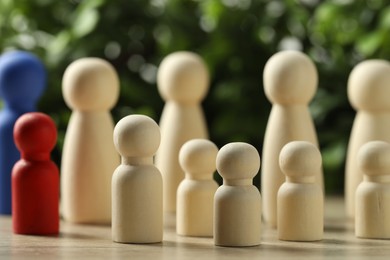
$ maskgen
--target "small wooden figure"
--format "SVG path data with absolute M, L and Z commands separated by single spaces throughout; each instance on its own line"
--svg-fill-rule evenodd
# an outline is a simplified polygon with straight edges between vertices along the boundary
M 0 113 L 0 214 L 11 214 L 11 174 L 13 166 L 20 158 L 20 154 L 14 142 L 13 135 L 14 125 L 17 119 L 24 113 L 36 111 L 36 104 L 44 91 L 46 86 L 46 71 L 41 61 L 31 53 L 22 51 L 12 51 L 0 55 L 0 97 L 4 103 L 3 109 Z
M 179 161 L 181 166 L 185 173 L 185 178 L 180 184 L 178 188 L 177 195 L 176 230 L 179 235 L 190 236 L 209 237 L 213 236 L 213 211 L 214 195 L 219 185 L 213 179 L 213 174 L 216 169 L 216 158 L 218 150 L 215 144 L 210 141 L 203 139 L 194 139 L 185 143 L 182 147 L 179 154 Z
M 112 235 L 113 241 L 123 243 L 154 243 L 161 242 L 163 237 L 163 220 L 162 177 L 160 172 L 153 164 L 153 156 L 159 147 L 160 141 L 160 131 L 158 125 L 153 120 L 146 116 L 140 115 L 130 115 L 120 120 L 117 124 L 114 130 L 114 143 L 117 150 L 122 155 L 122 163 L 115 171 L 112 178 Z
M 311 60 L 303 53 L 296 51 L 282 51 L 272 56 L 268 61 L 264 70 L 264 88 L 266 96 L 273 104 L 271 112 L 268 121 L 264 139 L 262 159 L 261 180 L 261 190 L 263 198 L 263 209 L 264 219 L 271 227 L 276 227 L 277 223 L 277 195 L 279 188 L 283 183 L 285 178 L 279 166 L 279 154 L 284 145 L 292 141 L 308 141 L 318 146 L 318 142 L 315 127 L 308 108 L 308 103 L 313 97 L 316 91 L 318 78 L 315 66 Z M 323 177 L 321 168 L 316 168 L 317 172 L 314 173 L 316 177 L 315 182 L 323 186 Z
M 363 145 L 359 150 L 357 158 L 357 163 L 361 171 L 364 172 L 364 178 L 357 188 L 356 192 L 355 213 L 355 233 L 357 237 L 365 238 L 384 239 L 390 239 L 390 153 L 390 144 L 382 141 L 372 141 Z
M 214 199 L 214 241 L 215 245 L 224 246 L 254 246 L 260 244 L 261 236 L 261 196 L 259 190 L 252 184 L 254 176 L 258 173 L 260 166 L 260 158 L 258 152 L 252 145 L 245 143 L 238 142 L 236 143 L 230 143 L 222 147 L 218 153 L 216 162 L 218 172 L 223 178 L 223 185 L 217 189 Z
M 390 94 L 390 62 L 383 60 L 369 60 L 359 63 L 352 71 L 348 80 L 348 97 L 351 104 L 357 112 L 354 120 L 347 151 L 345 175 L 345 192 L 346 212 L 348 217 L 354 218 L 355 210 L 355 197 L 356 189 L 363 179 L 363 173 L 358 166 L 357 159 L 358 150 L 364 144 L 370 141 L 379 140 L 390 142 L 390 104 L 389 100 Z
M 65 137 L 63 149 L 61 169 L 62 214 L 65 220 L 76 223 L 107 224 L 111 223 L 111 180 L 112 174 L 120 162 L 112 140 L 114 124 L 109 110 L 115 105 L 119 94 L 119 83 L 117 75 L 113 67 L 107 62 L 98 58 L 83 58 L 72 63 L 66 70 L 63 77 L 63 96 L 68 106 L 73 109 Z
M 42 113 L 33 112 L 24 114 L 16 121 L 14 131 L 14 137 L 17 147 L 21 153 L 21 158 L 14 166 L 12 172 L 12 210 L 13 232 L 19 234 L 42 235 L 54 235 L 59 233 L 59 172 L 57 166 L 50 159 L 50 153 L 56 144 L 57 134 L 56 126 L 50 117 Z
M 177 52 L 167 56 L 162 62 L 159 68 L 158 73 L 157 81 L 160 94 L 166 102 L 160 120 L 161 138 L 161 144 L 155 158 L 156 165 L 162 173 L 164 189 L 164 211 L 168 213 L 174 213 L 176 210 L 176 195 L 177 189 L 184 176 L 178 160 L 179 151 L 181 147 L 186 141 L 197 138 L 207 139 L 208 137 L 206 122 L 204 116 L 200 103 L 204 98 L 208 91 L 209 77 L 207 69 L 203 61 L 198 55 L 188 52 Z
M 286 176 L 286 182 L 282 184 L 278 192 L 277 203 L 277 212 L 278 210 L 277 221 L 278 237 L 281 240 L 298 241 L 312 241 L 321 240 L 323 236 L 324 222 L 324 200 L 322 187 L 316 181 L 316 175 L 321 167 L 321 155 L 317 147 L 310 142 L 302 141 L 294 141 L 285 145 L 280 154 L 280 167 Z

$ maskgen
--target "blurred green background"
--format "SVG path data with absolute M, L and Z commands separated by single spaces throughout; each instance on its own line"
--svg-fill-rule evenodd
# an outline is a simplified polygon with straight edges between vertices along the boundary
M 118 71 L 121 82 L 121 94 L 118 104 L 112 111 L 116 122 L 123 116 L 134 113 L 146 114 L 158 121 L 164 104 L 157 91 L 156 84 L 156 74 L 160 61 L 169 53 L 181 50 L 193 51 L 201 55 L 207 63 L 212 79 L 208 96 L 203 103 L 211 138 L 219 147 L 231 141 L 243 141 L 251 143 L 261 152 L 264 133 L 271 106 L 264 94 L 262 83 L 262 72 L 267 59 L 277 51 L 285 49 L 298 49 L 309 55 L 316 64 L 319 72 L 319 89 L 310 107 L 317 129 L 322 153 L 327 193 L 339 193 L 343 192 L 345 154 L 351 127 L 355 113 L 348 103 L 346 89 L 348 76 L 354 65 L 363 60 L 375 58 L 390 60 L 390 7 L 387 0 L 354 1 L 350 0 L 288 0 L 284 1 L 242 0 L 109 0 L 18 0 L 0 0 L 0 52 L 16 49 L 31 51 L 41 58 L 49 71 L 49 82 L 48 89 L 39 105 L 38 109 L 51 115 L 59 128 L 59 137 L 54 159 L 59 163 L 64 134 L 71 111 L 66 107 L 61 94 L 61 82 L 64 69 L 75 59 L 88 56 L 102 57 L 112 63 Z

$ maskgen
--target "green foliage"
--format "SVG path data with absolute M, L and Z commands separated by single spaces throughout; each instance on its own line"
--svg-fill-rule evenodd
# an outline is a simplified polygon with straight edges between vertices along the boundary
M 61 1 L 49 0 L 21 1 L 0 0 L 0 52 L 15 49 L 22 49 L 34 52 L 44 61 L 49 72 L 49 83 L 48 90 L 40 103 L 40 109 L 54 117 L 59 129 L 58 153 L 60 152 L 70 112 L 63 101 L 61 93 L 61 79 L 66 66 L 75 59 L 87 56 L 101 57 L 110 61 L 117 69 L 121 82 L 121 97 L 113 112 L 116 122 L 125 115 L 132 113 L 146 114 L 158 121 L 163 105 L 156 88 L 156 73 L 158 65 L 163 57 L 173 51 L 190 50 L 199 53 L 207 62 L 212 80 L 209 94 L 203 103 L 212 139 L 219 147 L 228 142 L 235 141 L 249 141 L 261 151 L 264 133 L 271 106 L 265 97 L 262 85 L 262 71 L 268 58 L 277 51 L 287 48 L 298 48 L 310 55 L 317 65 L 320 80 L 318 92 L 310 107 L 315 121 L 322 150 L 327 188 L 329 192 L 340 192 L 343 187 L 343 175 L 346 147 L 354 115 L 346 97 L 346 87 L 348 75 L 354 65 L 361 60 L 375 58 L 390 59 L 390 9 L 385 0 L 352 1 L 348 0 L 287 0 L 283 1 L 247 0 L 210 0 L 206 1 L 172 0 L 77 0 Z

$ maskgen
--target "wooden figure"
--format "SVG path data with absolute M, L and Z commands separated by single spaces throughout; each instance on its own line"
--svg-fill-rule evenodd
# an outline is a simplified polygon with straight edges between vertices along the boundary
M 263 198 L 263 209 L 264 219 L 271 227 L 276 227 L 277 223 L 277 193 L 285 178 L 279 166 L 278 160 L 280 152 L 283 146 L 289 142 L 297 140 L 308 141 L 318 146 L 318 141 L 313 121 L 308 108 L 308 104 L 315 94 L 317 86 L 317 72 L 314 64 L 307 56 L 300 52 L 296 51 L 282 51 L 272 56 L 268 61 L 264 70 L 264 88 L 266 96 L 273 104 L 266 129 L 263 146 L 261 180 L 261 190 Z M 323 178 L 321 168 L 317 168 L 318 172 L 315 173 L 316 179 L 316 183 L 323 186 Z
M 22 51 L 11 51 L 0 56 L 0 96 L 3 100 L 3 109 L 0 113 L 0 214 L 11 214 L 12 209 L 11 202 L 11 174 L 13 166 L 20 158 L 20 154 L 14 142 L 13 135 L 14 125 L 16 121 L 22 114 L 36 110 L 36 103 L 41 96 L 46 86 L 46 71 L 41 61 L 31 53 Z
M 161 242 L 163 237 L 163 222 L 162 177 L 160 172 L 153 164 L 153 156 L 159 147 L 160 141 L 160 133 L 159 126 L 153 120 L 146 116 L 140 115 L 130 115 L 120 120 L 117 124 L 114 130 L 114 143 L 117 150 L 122 155 L 122 163 L 115 171 L 112 178 L 112 233 L 113 241 L 123 243 L 152 243 Z
M 357 157 L 357 163 L 361 171 L 364 172 L 364 176 L 363 180 L 357 187 L 355 200 L 355 233 L 357 237 L 365 238 L 386 239 L 390 239 L 390 153 L 390 144 L 382 141 L 372 141 L 363 145 L 359 150 Z
M 111 175 L 119 164 L 119 158 L 112 141 L 114 124 L 109 110 L 115 105 L 119 94 L 119 84 L 117 75 L 113 67 L 107 62 L 98 58 L 83 58 L 72 63 L 66 70 L 63 77 L 63 96 L 68 106 L 73 109 L 65 137 L 63 150 L 61 171 L 62 213 L 65 220 L 76 223 L 109 224 L 111 220 Z
M 179 164 L 178 157 L 181 146 L 187 141 L 193 139 L 198 138 L 207 139 L 208 135 L 205 118 L 200 103 L 208 92 L 209 77 L 207 69 L 203 61 L 198 55 L 188 52 L 177 52 L 167 56 L 162 62 L 158 71 L 157 83 L 160 94 L 166 102 L 160 120 L 161 138 L 161 144 L 155 158 L 156 165 L 162 173 L 164 189 L 164 211 L 168 213 L 174 213 L 176 210 L 176 194 L 178 186 L 185 176 Z
M 261 196 L 259 190 L 252 184 L 254 176 L 258 173 L 260 166 L 260 158 L 256 149 L 249 144 L 238 142 L 236 143 L 230 143 L 222 147 L 218 153 L 216 161 L 218 173 L 223 177 L 223 185 L 217 189 L 214 199 L 214 241 L 215 245 L 224 246 L 254 246 L 260 244 L 261 236 Z
M 363 173 L 357 163 L 357 154 L 360 147 L 367 142 L 376 140 L 380 140 L 390 142 L 390 104 L 389 100 L 390 94 L 390 62 L 382 60 L 368 60 L 360 63 L 353 69 L 349 77 L 348 84 L 348 97 L 351 104 L 357 112 L 351 132 L 347 153 L 345 175 L 345 199 L 347 216 L 354 219 L 355 207 L 355 193 L 357 187 L 363 179 Z
M 279 161 L 281 169 L 286 176 L 286 182 L 282 184 L 278 192 L 277 203 L 277 218 L 278 238 L 282 240 L 297 241 L 312 241 L 321 240 L 323 236 L 324 222 L 324 204 L 323 191 L 320 185 L 316 184 L 316 178 L 322 163 L 321 155 L 317 147 L 310 142 L 302 141 L 294 141 L 285 145 L 281 151 Z
M 214 195 L 219 185 L 213 180 L 213 174 L 216 169 L 216 158 L 218 150 L 215 144 L 210 141 L 203 139 L 194 139 L 185 143 L 182 147 L 179 154 L 179 161 L 182 168 L 185 173 L 185 178 L 180 184 L 178 188 L 177 195 L 176 230 L 179 235 L 190 236 L 209 237 L 213 236 L 213 211 Z
M 50 153 L 56 144 L 57 134 L 56 126 L 50 117 L 42 113 L 33 112 L 24 114 L 15 122 L 14 135 L 15 142 L 21 154 L 21 158 L 14 166 L 12 172 L 12 210 L 13 232 L 19 234 L 44 235 L 54 235 L 59 233 L 59 172 L 57 166 L 50 159 Z

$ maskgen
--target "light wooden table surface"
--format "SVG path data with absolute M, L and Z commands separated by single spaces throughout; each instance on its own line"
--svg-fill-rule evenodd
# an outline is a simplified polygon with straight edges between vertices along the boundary
M 62 222 L 59 237 L 52 237 L 17 235 L 12 234 L 11 219 L 4 216 L 0 217 L 0 259 L 24 259 L 28 258 L 41 259 L 147 259 L 195 259 L 199 260 L 210 259 L 335 259 L 378 259 L 390 259 L 390 240 L 372 240 L 355 238 L 353 231 L 353 225 L 345 219 L 343 201 L 339 198 L 327 198 L 325 206 L 325 232 L 324 239 L 319 242 L 287 242 L 278 240 L 276 231 L 263 225 L 262 245 L 246 248 L 230 248 L 214 246 L 212 238 L 194 238 L 177 236 L 171 219 L 167 221 L 172 223 L 165 230 L 163 242 L 158 244 L 140 245 L 115 243 L 111 241 L 111 231 L 109 226 L 74 225 Z

